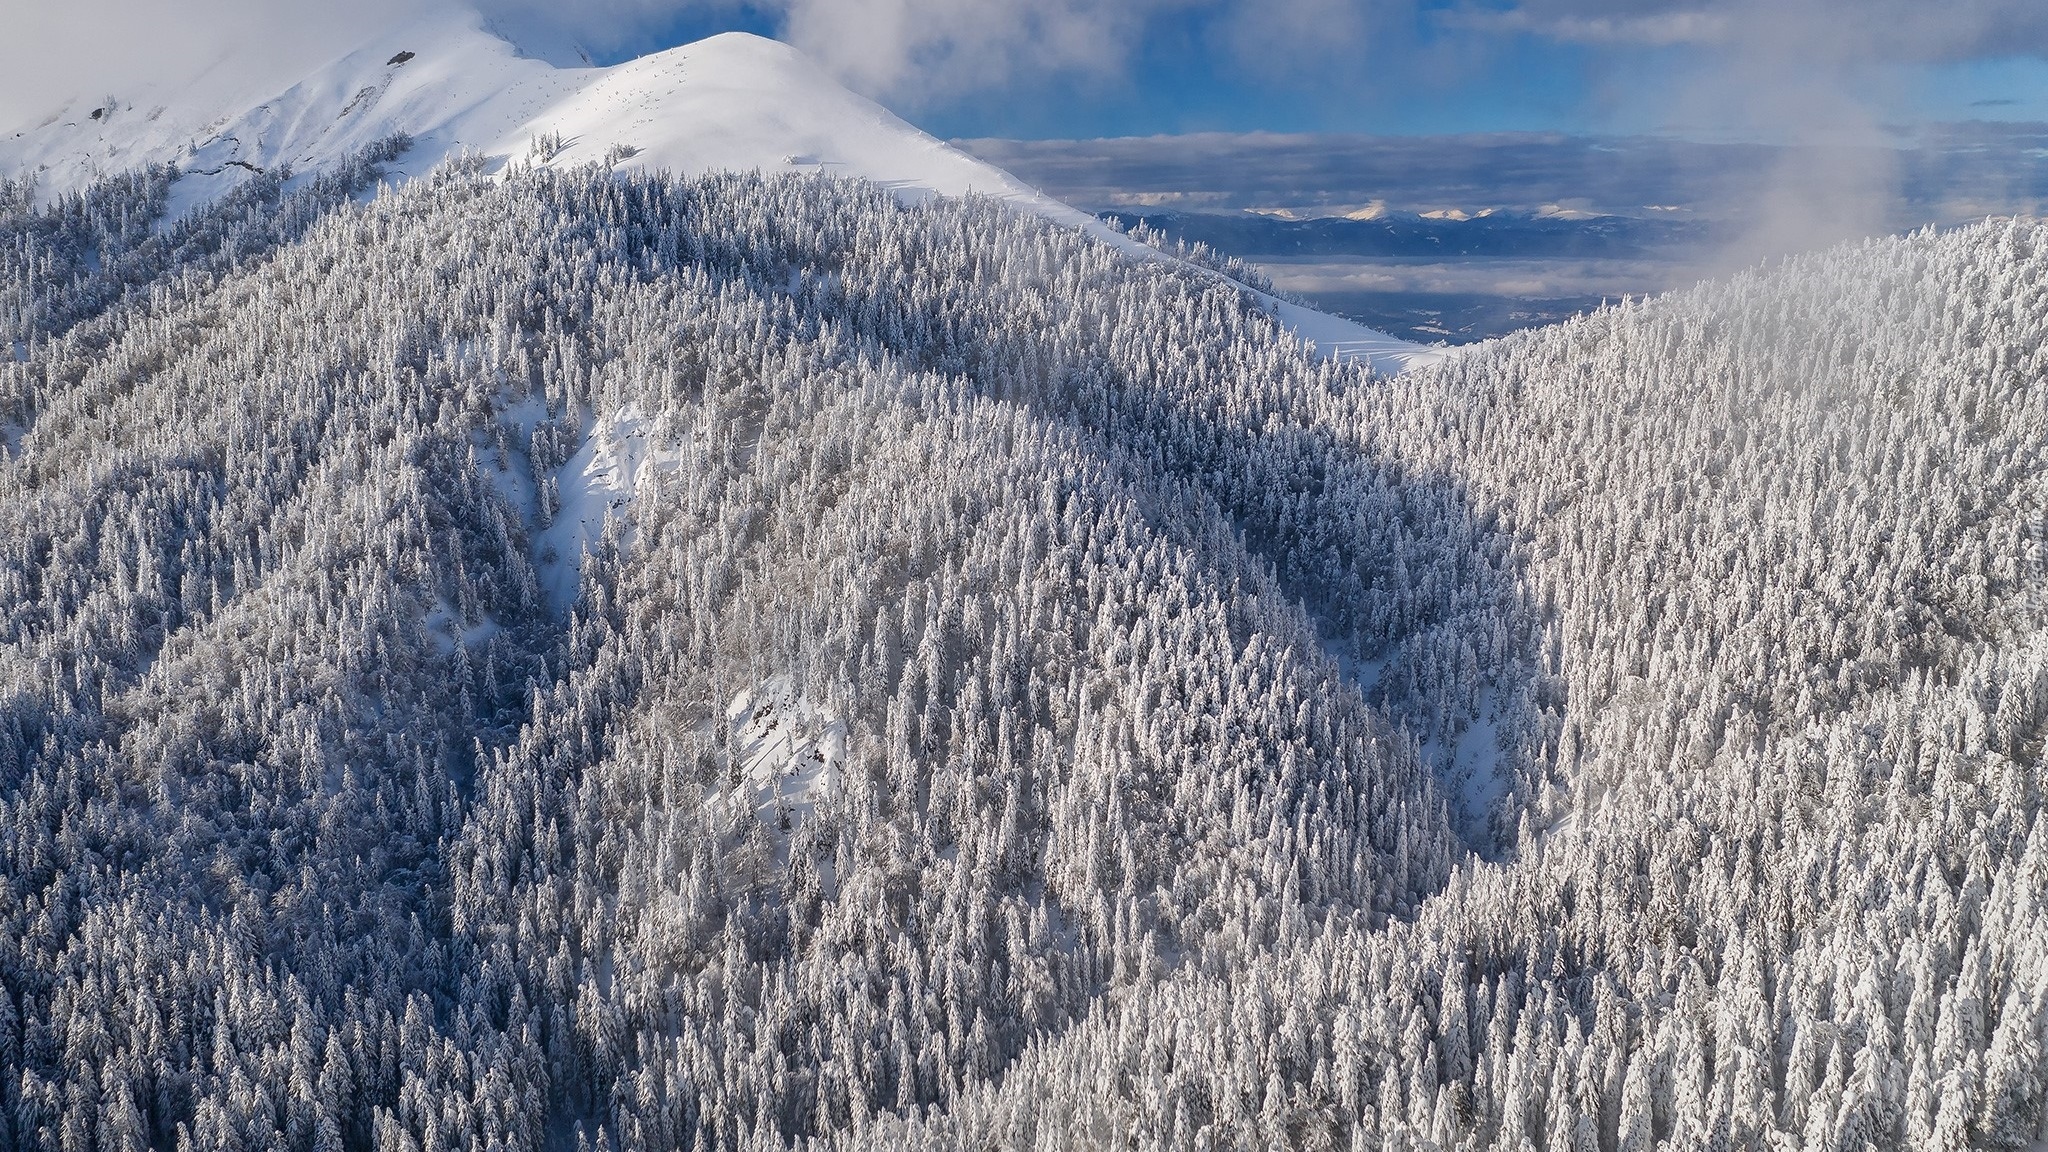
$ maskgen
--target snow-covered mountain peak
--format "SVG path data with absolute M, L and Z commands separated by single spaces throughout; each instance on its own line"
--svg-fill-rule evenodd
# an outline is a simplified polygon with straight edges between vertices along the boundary
M 561 67 L 522 53 L 472 13 L 439 8 L 385 33 L 292 45 L 275 66 L 260 53 L 236 48 L 228 59 L 168 61 L 109 96 L 79 97 L 0 138 L 0 171 L 34 174 L 44 197 L 77 190 L 99 177 L 156 162 L 237 180 L 284 165 L 303 172 L 331 163 L 397 131 L 416 138 L 406 171 L 428 168 L 459 149 L 477 151 L 498 166 L 517 160 L 570 165 L 595 161 L 678 171 L 812 168 L 868 177 L 908 191 L 947 194 L 977 191 L 1029 199 L 1029 188 L 945 145 L 837 84 L 795 49 L 761 37 L 733 32 L 610 67 Z M 295 73 L 310 58 L 324 61 Z
M 577 87 L 486 148 L 495 158 L 530 150 L 534 134 L 559 136 L 560 153 L 547 150 L 546 163 L 576 164 L 618 156 L 617 166 L 694 173 L 711 170 L 820 171 L 870 178 L 909 195 L 985 193 L 1017 200 L 1048 213 L 1057 206 L 1008 175 L 921 132 L 878 105 L 845 89 L 798 51 L 780 42 L 744 33 L 727 33 L 607 68 L 567 70 Z
M 75 191 L 105 176 L 165 162 L 185 171 L 174 194 L 178 213 L 215 198 L 257 173 L 282 169 L 308 175 L 401 131 L 415 143 L 392 171 L 398 180 L 423 173 L 459 151 L 479 154 L 496 170 L 520 163 L 605 166 L 695 174 L 714 170 L 817 171 L 872 180 L 907 200 L 977 193 L 995 196 L 1148 259 L 1160 254 L 914 127 L 881 106 L 846 89 L 801 53 L 785 44 L 744 33 L 728 33 L 609 67 L 560 67 L 515 48 L 474 11 L 436 4 L 402 25 L 375 32 L 320 31 L 271 51 L 242 44 L 223 56 L 162 60 L 109 95 L 71 100 L 49 114 L 0 134 L 0 174 L 33 174 L 42 197 Z M 1382 370 L 1396 371 L 1443 355 L 1340 319 L 1268 298 L 1280 320 L 1329 355 L 1365 358 Z

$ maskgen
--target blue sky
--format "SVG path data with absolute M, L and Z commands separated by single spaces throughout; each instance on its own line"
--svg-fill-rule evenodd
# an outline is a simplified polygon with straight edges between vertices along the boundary
M 1441 35 L 1416 20 L 1413 39 L 1396 51 L 1361 50 L 1353 61 L 1324 62 L 1309 75 L 1250 66 L 1217 47 L 1213 15 L 1198 11 L 1157 18 L 1117 69 L 1094 71 L 1055 68 L 1021 73 L 1004 83 L 874 95 L 941 137 L 1089 138 L 1217 131 L 1432 133 L 1479 131 L 1598 131 L 1597 92 L 1602 65 L 1578 46 L 1546 43 L 1536 37 L 1484 38 Z M 783 17 L 757 8 L 708 10 L 692 7 L 660 20 L 627 42 L 594 54 L 607 64 L 730 29 L 789 38 Z
M 593 18 L 581 33 L 607 62 L 734 28 L 790 39 L 928 130 L 945 137 L 1084 138 L 1207 131 L 1342 132 L 1403 135 L 1508 131 L 1671 134 L 1700 140 L 1792 137 L 1814 127 L 1813 106 L 1828 106 L 1821 125 L 1895 128 L 1957 120 L 2048 121 L 2048 23 L 2035 13 L 2036 0 L 1708 0 L 1704 3 L 1548 0 L 1475 4 L 1442 0 L 1117 0 L 1111 5 L 1060 0 L 617 0 L 629 7 Z M 1062 25 L 1077 26 L 1073 44 L 1059 42 Z M 1788 114 L 1772 106 L 1782 79 Z

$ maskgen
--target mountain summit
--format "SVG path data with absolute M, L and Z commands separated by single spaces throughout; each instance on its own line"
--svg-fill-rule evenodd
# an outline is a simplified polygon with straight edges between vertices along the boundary
M 172 192 L 172 219 L 262 173 L 286 170 L 306 178 L 398 133 L 411 137 L 412 147 L 389 171 L 397 179 L 422 174 L 456 153 L 476 153 L 494 170 L 517 164 L 566 167 L 595 163 L 618 170 L 816 172 L 871 180 L 902 198 L 990 195 L 1146 258 L 1160 253 L 929 135 L 839 84 L 800 52 L 775 40 L 732 32 L 609 67 L 564 68 L 522 53 L 472 11 L 436 10 L 400 28 L 264 54 L 235 51 L 218 60 L 166 60 L 121 92 L 73 98 L 0 138 L 0 175 L 32 174 L 42 196 L 79 191 L 97 179 L 151 165 L 172 164 L 183 174 Z M 1266 309 L 1328 356 L 1365 359 L 1381 371 L 1399 371 L 1443 354 L 1260 292 Z M 289 71 L 326 54 L 328 61 L 297 77 Z

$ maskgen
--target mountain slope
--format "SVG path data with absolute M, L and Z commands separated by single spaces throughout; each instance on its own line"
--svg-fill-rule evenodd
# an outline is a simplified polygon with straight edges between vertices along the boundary
M 822 172 L 667 174 L 461 155 L 371 197 L 402 141 L 371 140 L 307 179 L 265 171 L 187 210 L 167 169 L 140 170 L 49 202 L 0 187 L 0 1150 L 206 1149 L 1295 1148 L 1635 1152 L 1660 1148 L 2031 1149 L 2048 1130 L 2048 225 L 2014 221 L 1851 245 L 1508 339 L 1394 378 L 1309 351 L 1242 288 L 1183 260 L 1144 260 L 998 198 L 910 195 Z
M 159 236 L 163 181 L 143 177 L 4 225 L 0 520 L 0 1137 L 27 1148 L 240 1147 L 847 1147 L 2026 1148 L 2048 1121 L 2048 823 L 2041 819 L 2048 710 L 2048 231 L 2021 223 L 1872 243 L 1496 343 L 1452 364 L 1388 380 L 1308 355 L 1239 290 L 1173 261 L 1140 262 L 993 200 L 911 202 L 817 174 L 669 179 L 580 168 L 492 175 L 474 158 L 360 204 L 370 172 L 285 194 L 260 182 Z
M 1147 259 L 1159 254 L 920 131 L 830 79 L 793 49 L 760 37 L 731 33 L 608 68 L 561 68 L 524 56 L 485 29 L 480 17 L 456 7 L 429 5 L 415 23 L 332 44 L 332 59 L 306 76 L 283 77 L 256 53 L 236 54 L 190 81 L 175 61 L 157 78 L 139 77 L 129 93 L 72 101 L 39 123 L 0 134 L 0 174 L 33 173 L 43 196 L 80 190 L 93 180 L 157 164 L 173 164 L 186 174 L 173 192 L 173 218 L 263 172 L 317 173 L 396 133 L 412 138 L 412 156 L 389 169 L 394 178 L 424 172 L 457 152 L 476 152 L 496 170 L 515 162 L 677 172 L 817 170 L 874 181 L 904 197 L 991 195 Z M 1442 353 L 1266 296 L 1267 307 L 1329 356 L 1364 359 L 1385 372 L 1437 359 Z M 294 61 L 320 53 L 311 43 L 284 57 Z
M 1684 294 L 1505 339 L 1451 365 L 1369 389 L 1327 412 L 1344 443 L 1421 475 L 1447 473 L 1477 519 L 1513 541 L 1505 560 L 1520 594 L 1469 614 L 1425 661 L 1460 662 L 1471 643 L 1525 807 L 1513 859 L 1466 866 L 1405 925 L 1314 934 L 1223 974 L 1191 966 L 1115 1001 L 942 1114 L 884 1126 L 872 1138 L 886 1147 L 1087 1146 L 1129 1132 L 1136 1147 L 1197 1147 L 1209 1139 L 1272 1147 L 2032 1149 L 2048 1138 L 2043 1047 L 2048 1025 L 2048 820 L 2043 819 L 2048 652 L 2048 232 L 2039 223 L 2004 223 L 1844 247 Z M 1496 662 L 1479 644 L 1503 631 L 1532 637 Z
M 269 1139 L 300 1147 L 503 1138 L 537 1147 L 549 1131 L 617 1131 L 615 1087 L 691 1067 L 702 1085 L 668 1132 L 716 1141 L 835 1130 L 850 1107 L 933 1107 L 1077 1018 L 1116 981 L 1198 947 L 1243 952 L 1266 885 L 1297 865 L 1314 914 L 1383 922 L 1442 884 L 1456 845 L 1428 767 L 1356 691 L 1327 692 L 1330 664 L 1302 596 L 1374 636 L 1438 612 L 1435 600 L 1364 611 L 1371 559 L 1304 498 L 1324 445 L 1292 403 L 1367 380 L 1358 369 L 1313 361 L 1237 289 L 1173 262 L 1141 262 L 990 200 L 907 205 L 870 187 L 813 176 L 667 181 L 580 169 L 489 179 L 473 161 L 360 207 L 337 190 L 323 219 L 235 262 L 205 255 L 94 311 L 18 306 L 20 358 L 0 366 L 0 412 L 11 446 L 0 472 L 0 788 L 7 798 L 1 1047 L 25 1072 L 2 1086 L 24 1142 L 73 1126 L 88 1145 Z M 10 299 L 78 295 L 45 257 L 95 234 L 101 275 L 130 266 L 114 235 L 61 217 L 9 237 Z M 604 512 L 562 606 L 548 596 L 551 529 L 602 476 Z M 822 1075 L 797 1049 L 851 1050 L 887 1035 L 910 1054 Z M 1355 588 L 1326 590 L 1306 540 L 1338 540 Z M 765 1026 L 679 1029 L 680 994 Z M 766 725 L 806 725 L 786 764 L 762 751 Z M 148 213 L 124 202 L 104 210 L 153 245 Z M 933 1031 L 937 985 L 966 1018 Z M 971 932 L 999 963 L 953 953 Z

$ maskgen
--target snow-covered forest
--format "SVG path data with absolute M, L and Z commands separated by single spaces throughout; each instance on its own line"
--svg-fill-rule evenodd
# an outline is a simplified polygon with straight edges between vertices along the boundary
M 485 173 L 473 159 L 373 195 L 400 138 L 313 182 L 273 174 L 181 222 L 165 219 L 171 170 L 112 180 L 39 209 L 23 185 L 0 186 L 0 600 L 0 1146 L 34 1150 L 956 1148 L 1541 1150 L 2028 1148 L 2048 1134 L 2048 823 L 2041 819 L 2048 668 L 2048 225 L 2005 223 L 1864 243 L 1512 337 L 1394 379 L 1312 356 L 1245 292 L 1201 270 L 1127 254 L 991 199 L 901 203 L 876 186 L 818 176 Z

